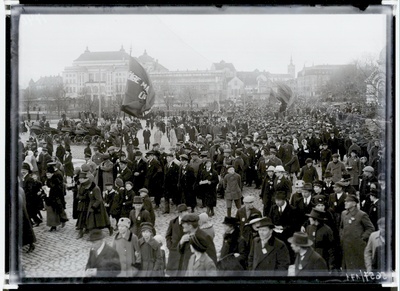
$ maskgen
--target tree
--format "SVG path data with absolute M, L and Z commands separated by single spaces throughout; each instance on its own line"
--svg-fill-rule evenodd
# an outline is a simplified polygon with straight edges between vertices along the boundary
M 193 105 L 194 101 L 198 99 L 199 94 L 197 88 L 193 86 L 186 86 L 183 91 L 183 95 L 182 98 L 184 102 L 188 102 L 189 105 L 191 110 L 193 109 Z
M 337 101 L 359 103 L 365 103 L 365 99 L 366 91 L 367 87 L 365 81 L 370 73 L 372 72 L 372 68 L 368 65 L 358 62 L 354 62 L 354 63 L 343 67 L 334 72 L 329 80 L 325 85 L 323 91 L 325 95 L 325 99 L 331 98 L 333 101 Z

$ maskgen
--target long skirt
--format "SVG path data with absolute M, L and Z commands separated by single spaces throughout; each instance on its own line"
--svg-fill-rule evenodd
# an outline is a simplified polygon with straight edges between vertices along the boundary
M 47 222 L 47 226 L 54 227 L 59 226 L 61 223 L 61 218 L 60 214 L 56 213 L 53 208 L 52 206 L 47 206 L 46 204 Z

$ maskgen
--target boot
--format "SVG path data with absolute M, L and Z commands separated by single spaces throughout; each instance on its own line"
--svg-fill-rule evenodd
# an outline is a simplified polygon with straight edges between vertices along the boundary
M 79 239 L 83 237 L 84 233 L 83 229 L 80 229 L 79 233 L 76 239 Z

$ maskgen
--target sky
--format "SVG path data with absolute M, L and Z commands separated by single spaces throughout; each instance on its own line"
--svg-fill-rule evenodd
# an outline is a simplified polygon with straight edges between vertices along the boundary
M 211 10 L 199 11 L 193 9 L 189 11 L 171 11 L 164 13 L 155 10 L 129 13 L 112 10 L 98 14 L 99 9 L 92 10 L 91 14 L 81 11 L 68 14 L 59 14 L 60 9 L 44 13 L 21 14 L 19 26 L 19 87 L 26 87 L 32 78 L 35 82 L 42 76 L 58 75 L 85 51 L 86 47 L 91 51 L 118 51 L 122 45 L 127 52 L 132 48 L 132 56 L 138 57 L 145 51 L 162 65 L 171 70 L 201 70 L 210 69 L 212 64 L 223 60 L 234 65 L 237 71 L 252 71 L 256 69 L 273 73 L 286 73 L 291 57 L 296 68 L 296 74 L 305 66 L 328 64 L 343 64 L 369 57 L 377 57 L 387 42 L 386 13 L 377 13 L 361 12 L 355 8 L 342 11 L 318 8 L 305 11 L 299 8 L 285 9 L 278 11 L 265 9 L 231 10 L 227 9 L 222 13 Z

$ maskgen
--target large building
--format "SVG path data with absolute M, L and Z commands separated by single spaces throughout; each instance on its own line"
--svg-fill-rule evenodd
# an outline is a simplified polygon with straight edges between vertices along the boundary
M 334 73 L 349 65 L 317 65 L 309 67 L 304 66 L 302 70 L 298 73 L 297 78 L 295 84 L 296 84 L 295 88 L 296 94 L 300 97 L 307 99 L 311 97 L 317 97 L 323 95 L 324 87 Z

